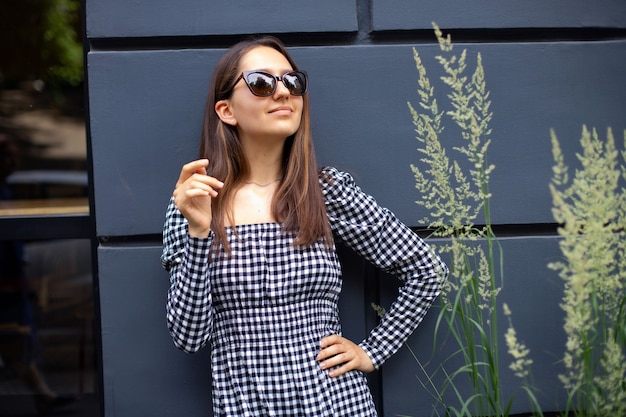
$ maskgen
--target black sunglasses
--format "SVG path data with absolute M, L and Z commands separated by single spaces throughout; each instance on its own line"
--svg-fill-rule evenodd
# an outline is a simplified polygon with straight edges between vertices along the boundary
M 276 90 L 278 81 L 282 81 L 285 86 L 291 95 L 298 96 L 303 96 L 307 90 L 307 75 L 305 71 L 293 71 L 287 72 L 281 76 L 276 76 L 263 70 L 253 70 L 249 71 L 243 71 L 235 83 L 243 79 L 252 94 L 262 97 L 272 96 Z

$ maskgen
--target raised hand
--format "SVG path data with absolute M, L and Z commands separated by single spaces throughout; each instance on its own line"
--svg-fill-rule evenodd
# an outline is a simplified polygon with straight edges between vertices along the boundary
M 189 224 L 188 233 L 194 237 L 207 237 L 209 233 L 212 219 L 211 199 L 218 195 L 218 191 L 222 188 L 224 184 L 216 178 L 207 175 L 206 169 L 209 163 L 208 159 L 200 159 L 188 163 L 183 166 L 173 194 L 175 204 L 180 211 L 187 220 Z

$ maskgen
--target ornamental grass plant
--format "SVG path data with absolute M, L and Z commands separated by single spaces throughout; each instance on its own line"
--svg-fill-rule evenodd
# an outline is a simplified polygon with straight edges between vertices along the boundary
M 440 308 L 436 321 L 433 351 L 441 349 L 440 343 L 453 343 L 452 353 L 430 372 L 410 350 L 420 369 L 419 381 L 434 400 L 433 415 L 458 416 L 510 416 L 514 397 L 504 397 L 501 390 L 500 343 L 513 359 L 508 366 L 521 381 L 520 387 L 527 395 L 532 415 L 543 416 L 532 377 L 532 354 L 514 330 L 512 313 L 506 304 L 502 304 L 502 312 L 509 325 L 504 335 L 497 332 L 500 316 L 498 298 L 503 282 L 503 253 L 492 228 L 489 183 L 494 167 L 487 159 L 488 149 L 492 139 L 490 102 L 481 55 L 477 53 L 474 69 L 468 74 L 467 51 L 454 52 L 450 36 L 445 37 L 437 26 L 433 24 L 441 53 L 436 58 L 443 71 L 440 80 L 447 92 L 447 109 L 441 109 L 418 51 L 414 47 L 413 55 L 418 73 L 418 104 L 408 103 L 418 141 L 419 163 L 411 166 L 419 196 L 417 203 L 426 214 L 419 222 L 431 231 L 430 237 L 438 239 L 430 243 L 447 259 L 450 274 L 440 298 Z M 596 132 L 583 128 L 581 143 L 583 152 L 577 156 L 581 166 L 571 180 L 556 135 L 552 132 L 554 174 L 550 185 L 562 259 L 549 265 L 564 281 L 563 308 L 567 340 L 562 361 L 566 371 L 559 376 L 568 395 L 562 415 L 579 417 L 626 416 L 626 306 L 624 286 L 626 279 L 626 193 L 622 181 L 626 181 L 626 151 L 621 151 L 621 160 L 610 129 L 605 143 L 599 140 Z M 446 131 L 444 144 L 444 124 L 459 131 L 458 138 Z M 380 315 L 385 312 L 376 306 Z
M 559 226 L 558 232 L 561 238 L 559 245 L 564 259 L 553 263 L 548 266 L 558 272 L 565 284 L 562 308 L 565 314 L 564 328 L 567 338 L 563 360 L 565 372 L 559 376 L 568 395 L 566 411 L 575 416 L 585 417 L 626 416 L 626 243 L 626 192 L 622 181 L 626 181 L 626 150 L 620 153 L 616 147 L 612 130 L 608 128 L 606 141 L 600 140 L 596 130 L 583 126 L 580 142 L 582 152 L 576 155 L 580 165 L 571 178 L 555 132 L 551 132 L 554 162 L 553 176 L 550 188 L 553 199 L 553 215 Z M 626 132 L 624 132 L 624 149 L 626 149 Z
M 495 167 L 486 160 L 492 132 L 489 125 L 492 118 L 491 103 L 486 85 L 481 55 L 477 55 L 474 71 L 468 75 L 467 50 L 455 55 L 450 36 L 445 37 L 437 26 L 433 24 L 441 53 L 436 58 L 444 73 L 440 79 L 447 91 L 450 109 L 442 110 L 437 102 L 434 86 L 431 82 L 417 50 L 413 48 L 413 54 L 419 76 L 418 83 L 419 103 L 415 106 L 408 102 L 419 146 L 419 165 L 411 165 L 419 198 L 416 203 L 424 209 L 426 216 L 419 221 L 432 231 L 431 237 L 442 238 L 436 249 L 447 258 L 450 274 L 440 298 L 441 306 L 437 319 L 434 340 L 451 340 L 454 344 L 454 353 L 441 364 L 433 374 L 426 374 L 423 385 L 439 404 L 432 413 L 437 414 L 442 407 L 446 415 L 465 416 L 507 416 L 511 410 L 512 400 L 503 398 L 500 381 L 498 319 L 497 298 L 501 289 L 503 265 L 502 252 L 491 225 L 489 179 Z M 458 144 L 448 149 L 443 143 L 444 119 L 452 121 L 460 133 Z M 468 381 L 473 391 L 468 396 L 458 388 Z M 443 379 L 443 385 L 435 386 L 434 379 Z M 450 365 L 460 360 L 461 366 Z

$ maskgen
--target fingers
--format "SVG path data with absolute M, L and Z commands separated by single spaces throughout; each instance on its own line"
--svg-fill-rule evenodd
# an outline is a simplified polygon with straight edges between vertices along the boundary
M 182 169 L 173 194 L 176 200 L 205 196 L 216 197 L 219 189 L 223 188 L 223 183 L 217 179 L 207 175 L 206 168 L 210 162 L 206 159 L 195 160 L 184 165 Z
M 183 184 L 175 189 L 173 194 L 176 199 L 183 192 L 185 197 L 189 198 L 198 197 L 206 197 L 204 196 L 215 197 L 218 195 L 218 191 L 223 185 L 218 179 L 204 175 L 198 174 L 194 174 Z
M 174 202 L 182 214 L 188 221 L 188 232 L 191 236 L 200 237 L 204 237 L 208 236 L 211 224 L 212 217 L 211 206 L 211 199 L 217 197 L 219 189 L 220 191 L 224 184 L 214 177 L 207 175 L 207 167 L 209 162 L 206 158 L 186 163 L 182 168 L 176 186 L 173 192 Z
M 188 163 L 184 165 L 179 176 L 178 181 L 176 185 L 177 187 L 189 179 L 193 174 L 198 173 L 206 176 L 206 168 L 209 162 L 208 159 L 200 159 Z
M 331 335 L 321 340 L 320 347 L 320 351 L 316 358 L 320 363 L 321 369 L 325 370 L 329 369 L 329 377 L 336 377 L 352 370 L 359 370 L 363 372 L 372 372 L 374 369 L 373 363 L 367 354 L 362 348 L 351 341 L 338 335 Z

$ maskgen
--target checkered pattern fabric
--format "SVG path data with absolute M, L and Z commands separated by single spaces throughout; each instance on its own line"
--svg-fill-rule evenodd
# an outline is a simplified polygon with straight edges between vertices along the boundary
M 232 254 L 210 254 L 212 238 L 200 239 L 188 237 L 186 221 L 170 200 L 164 230 L 163 266 L 170 272 L 171 282 L 167 305 L 167 322 L 175 344 L 185 351 L 193 353 L 209 342 L 212 354 L 214 416 L 376 416 L 376 411 L 363 373 L 355 371 L 331 379 L 315 360 L 321 338 L 334 333 L 341 334 L 337 304 L 341 286 L 340 264 L 334 250 L 329 251 L 321 241 L 308 247 L 293 247 L 294 234 L 283 232 L 279 223 L 241 225 L 227 230 Z M 369 355 L 377 368 L 400 347 L 417 326 L 436 297 L 447 271 L 440 259 L 420 238 L 356 186 L 351 176 L 332 168 L 325 168 L 320 180 L 330 223 L 335 236 L 381 269 L 397 276 L 404 281 L 399 296 L 380 323 L 360 345 Z

